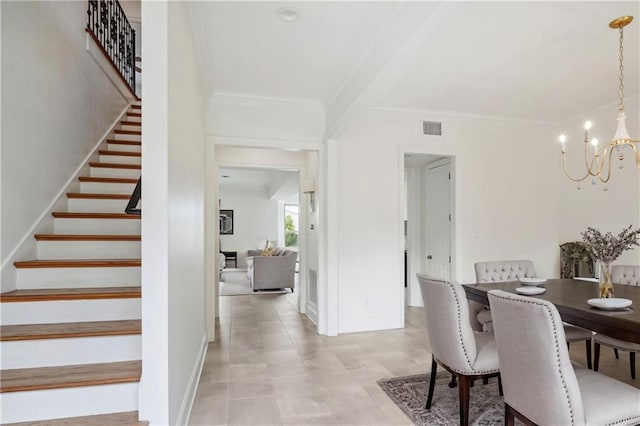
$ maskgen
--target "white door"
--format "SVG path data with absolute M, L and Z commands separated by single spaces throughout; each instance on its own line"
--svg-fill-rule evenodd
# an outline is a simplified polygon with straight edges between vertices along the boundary
M 423 242 L 424 251 L 423 260 L 423 271 L 430 276 L 446 279 L 451 279 L 451 200 L 450 161 L 447 161 L 425 166 L 423 172 L 424 203 Z

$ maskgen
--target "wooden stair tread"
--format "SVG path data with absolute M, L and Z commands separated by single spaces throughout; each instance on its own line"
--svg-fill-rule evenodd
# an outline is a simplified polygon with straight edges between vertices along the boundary
M 45 339 L 105 336 L 137 335 L 141 334 L 141 320 L 120 320 L 116 321 L 105 321 L 61 323 L 6 325 L 0 327 L 0 341 L 16 341 Z
M 136 184 L 139 179 L 131 178 L 120 178 L 100 177 L 86 176 L 82 176 L 78 178 L 80 182 L 104 183 L 132 184 Z
M 55 218 L 74 219 L 115 219 L 136 220 L 140 220 L 142 216 L 138 215 L 134 215 L 123 213 L 104 213 L 82 212 L 53 212 L 52 214 Z
M 39 241 L 141 241 L 141 235 L 113 234 L 35 234 L 35 239 Z
M 133 121 L 124 120 L 120 121 L 121 126 L 122 125 L 131 126 L 141 126 L 141 122 Z
M 142 134 L 141 130 L 125 130 L 117 129 L 113 131 L 115 134 L 132 135 L 140 135 Z
M 141 105 L 131 105 L 131 108 L 134 109 L 141 109 Z
M 86 416 L 33 421 L 6 424 L 6 426 L 122 426 L 126 425 L 133 426 L 147 426 L 148 422 L 138 420 L 138 411 L 114 413 Z
M 118 194 L 96 193 L 80 193 L 70 192 L 66 194 L 68 198 L 77 199 L 95 199 L 118 200 L 129 200 L 131 196 L 130 194 Z
M 111 144 L 130 145 L 141 145 L 141 141 L 133 141 L 123 140 L 111 139 L 107 139 L 107 143 Z
M 141 267 L 141 259 L 98 259 L 76 260 L 69 260 L 55 259 L 53 260 L 40 260 L 18 261 L 14 262 L 14 266 L 17 268 L 71 268 L 94 267 Z
M 122 151 L 104 150 L 99 150 L 99 154 L 102 155 L 120 156 L 137 157 L 141 157 L 141 153 L 139 152 Z
M 141 169 L 141 165 L 139 164 L 127 164 L 115 163 L 95 162 L 89 162 L 90 167 L 103 168 L 108 168 L 131 169 Z
M 136 117 L 141 117 L 142 114 L 139 112 L 127 112 L 128 117 L 129 116 Z
M 63 388 L 109 384 L 139 382 L 141 373 L 141 360 L 118 362 L 62 366 L 1 370 L 0 393 Z
M 127 287 L 78 288 L 44 289 L 19 289 L 4 293 L 0 293 L 0 303 L 23 302 L 46 301 L 69 300 L 84 300 L 107 299 L 141 298 L 141 286 L 129 286 Z

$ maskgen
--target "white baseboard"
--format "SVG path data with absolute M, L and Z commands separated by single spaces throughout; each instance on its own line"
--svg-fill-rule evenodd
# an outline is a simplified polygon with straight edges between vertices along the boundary
M 181 425 L 188 425 L 189 420 L 196 394 L 205 359 L 208 342 L 206 333 L 203 335 L 198 358 L 195 363 L 183 399 L 180 409 L 176 424 Z

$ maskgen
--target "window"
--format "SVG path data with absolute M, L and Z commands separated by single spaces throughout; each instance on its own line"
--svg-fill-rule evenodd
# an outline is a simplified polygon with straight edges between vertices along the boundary
M 295 205 L 285 204 L 284 209 L 284 219 L 285 243 L 285 247 L 292 248 L 297 248 L 298 244 L 298 228 L 299 206 Z

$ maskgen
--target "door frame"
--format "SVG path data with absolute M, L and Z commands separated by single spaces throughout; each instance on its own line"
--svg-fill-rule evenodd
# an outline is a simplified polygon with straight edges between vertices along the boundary
M 457 262 L 456 221 L 457 216 L 456 205 L 456 156 L 450 153 L 438 152 L 427 149 L 421 149 L 415 146 L 398 146 L 398 181 L 399 195 L 398 199 L 397 248 L 396 252 L 398 253 L 397 262 L 399 266 L 397 274 L 398 290 L 397 296 L 398 304 L 397 318 L 399 327 L 404 328 L 405 308 L 407 298 L 405 293 L 412 287 L 408 285 L 406 291 L 404 286 L 404 222 L 403 213 L 407 201 L 404 189 L 405 181 L 405 154 L 428 155 L 433 155 L 448 158 L 437 160 L 431 164 L 436 164 L 441 161 L 449 161 L 451 177 L 450 183 L 451 187 L 450 206 L 452 218 L 450 225 L 451 276 L 451 280 L 456 280 Z
M 337 213 L 337 182 L 335 177 L 337 173 L 337 144 L 335 140 L 327 140 L 325 142 L 291 141 L 247 138 L 234 138 L 215 136 L 207 136 L 207 177 L 208 183 L 206 220 L 217 224 L 217 210 L 218 164 L 215 158 L 215 146 L 220 145 L 248 148 L 268 148 L 282 150 L 317 152 L 318 158 L 318 165 L 316 189 L 316 199 L 319 206 L 318 213 L 318 318 L 317 329 L 319 334 L 334 336 L 338 334 L 337 259 L 337 218 L 331 215 Z M 207 300 L 205 304 L 208 337 L 209 341 L 215 341 L 215 321 L 219 314 L 218 275 L 209 259 L 209 278 L 206 288 Z M 209 258 L 219 250 L 217 232 L 207 232 L 205 240 Z M 308 273 L 301 260 L 300 272 Z M 230 166 L 250 166 L 247 164 L 235 164 Z M 308 223 L 305 217 L 304 226 Z

